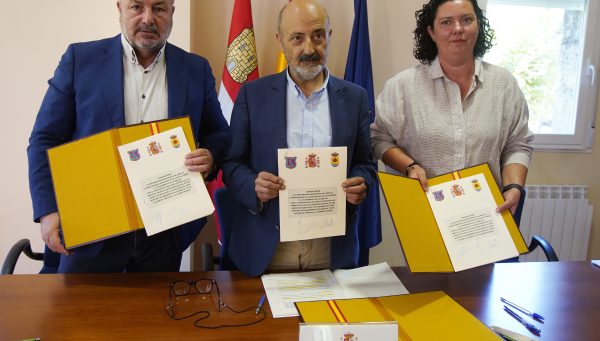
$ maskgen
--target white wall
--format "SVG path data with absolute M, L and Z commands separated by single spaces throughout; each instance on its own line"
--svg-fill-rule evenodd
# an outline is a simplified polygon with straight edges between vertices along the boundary
M 38 225 L 32 222 L 31 198 L 29 194 L 26 150 L 30 133 L 40 104 L 47 88 L 47 80 L 51 78 L 61 56 L 70 42 L 88 41 L 114 36 L 120 32 L 116 1 L 64 0 L 46 1 L 3 1 L 3 15 L 0 25 L 2 53 L 0 53 L 0 66 L 3 70 L 0 79 L 0 102 L 3 108 L 1 119 L 0 146 L 2 162 L 0 169 L 0 261 L 2 261 L 13 243 L 22 238 L 30 238 L 34 250 L 41 251 L 43 247 Z M 189 51 L 190 41 L 190 0 L 176 0 L 175 23 L 169 41 Z M 32 261 L 24 256 L 19 259 L 15 273 L 37 273 L 41 263 Z

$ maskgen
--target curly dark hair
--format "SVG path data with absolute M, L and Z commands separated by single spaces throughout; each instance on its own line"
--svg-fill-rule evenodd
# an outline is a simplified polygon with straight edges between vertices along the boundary
M 438 7 L 449 0 L 430 0 L 428 3 L 423 5 L 422 9 L 415 12 L 417 26 L 413 33 L 414 35 L 415 46 L 413 50 L 413 56 L 423 64 L 429 64 L 438 56 L 438 50 L 436 45 L 427 31 L 427 27 L 433 26 Z M 481 57 L 493 46 L 494 32 L 490 26 L 487 18 L 485 17 L 484 12 L 478 5 L 476 0 L 469 0 L 472 4 L 476 15 L 479 27 L 479 31 L 476 43 L 473 52 L 474 57 Z

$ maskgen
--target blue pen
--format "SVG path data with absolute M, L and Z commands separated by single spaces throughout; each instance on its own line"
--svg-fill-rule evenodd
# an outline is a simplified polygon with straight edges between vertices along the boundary
M 500 300 L 504 303 L 505 303 L 522 312 L 531 317 L 539 322 L 544 323 L 544 317 L 534 312 L 531 312 L 524 308 L 519 306 L 518 305 L 507 300 L 501 297 Z
M 541 330 L 534 325 L 527 322 L 520 316 L 516 313 L 506 306 L 504 306 L 504 310 L 524 326 L 533 334 L 537 336 L 540 336 L 541 332 Z
M 262 295 L 262 296 L 256 309 L 255 314 L 256 315 L 258 315 L 260 311 L 261 311 L 265 301 L 266 295 Z

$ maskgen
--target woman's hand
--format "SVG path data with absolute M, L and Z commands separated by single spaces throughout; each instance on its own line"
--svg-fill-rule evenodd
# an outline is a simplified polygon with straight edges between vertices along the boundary
M 420 165 L 416 164 L 413 165 L 408 167 L 407 170 L 406 175 L 410 178 L 416 179 L 420 182 L 423 189 L 426 193 L 428 190 L 428 183 L 427 179 L 426 172 Z
M 496 212 L 500 213 L 508 209 L 514 215 L 520 200 L 521 193 L 519 189 L 513 188 L 504 192 L 503 195 L 505 202 L 501 205 L 497 207 Z

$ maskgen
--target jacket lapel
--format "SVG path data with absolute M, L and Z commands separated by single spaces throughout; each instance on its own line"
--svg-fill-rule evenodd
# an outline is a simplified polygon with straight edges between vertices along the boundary
M 98 57 L 98 65 L 100 84 L 106 105 L 107 113 L 110 117 L 113 126 L 118 127 L 125 125 L 124 108 L 123 72 L 122 49 L 120 34 L 110 40 L 103 50 L 103 54 Z
M 286 71 L 283 71 L 275 78 L 268 90 L 267 96 L 268 106 L 273 114 L 269 118 L 272 125 L 272 129 L 273 135 L 267 138 L 272 140 L 278 148 L 287 148 L 287 128 L 286 124 L 287 120 L 287 110 L 286 106 L 287 98 L 287 80 Z
M 332 146 L 342 146 L 346 145 L 344 138 L 346 111 L 347 100 L 346 99 L 347 88 L 341 84 L 336 78 L 330 76 L 328 87 L 328 92 L 332 130 Z
M 188 81 L 188 75 L 189 65 L 183 61 L 183 56 L 181 52 L 168 43 L 167 44 L 165 50 L 166 66 L 168 89 L 168 118 L 180 116 L 186 114 L 190 114 L 184 112 Z

